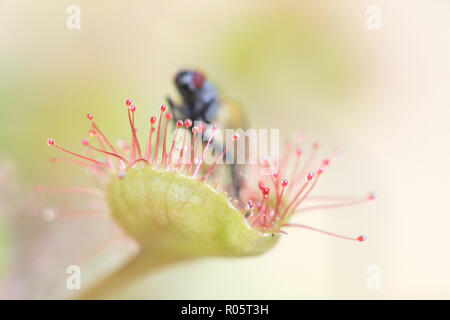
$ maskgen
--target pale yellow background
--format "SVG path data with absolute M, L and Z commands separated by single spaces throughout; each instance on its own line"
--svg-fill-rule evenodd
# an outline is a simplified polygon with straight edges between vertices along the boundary
M 377 191 L 377 201 L 367 205 L 323 212 L 312 212 L 298 220 L 325 229 L 351 235 L 367 234 L 369 240 L 363 244 L 338 240 L 302 230 L 291 230 L 276 248 L 262 257 L 247 259 L 211 259 L 174 266 L 131 287 L 117 297 L 160 298 L 247 298 L 301 299 L 310 298 L 450 298 L 450 261 L 448 232 L 450 228 L 449 181 L 450 53 L 450 1 L 367 0 L 303 1 L 86 1 L 18 1 L 0 0 L 0 156 L 14 167 L 14 182 L 2 181 L 2 211 L 6 212 L 2 225 L 8 235 L 2 298 L 50 298 L 71 296 L 64 284 L 66 264 L 108 238 L 108 229 L 98 220 L 54 222 L 51 226 L 25 217 L 47 204 L 31 202 L 30 188 L 35 184 L 80 185 L 86 179 L 75 167 L 51 166 L 46 159 L 55 154 L 45 146 L 45 139 L 50 136 L 76 151 L 88 128 L 84 115 L 90 111 L 95 113 L 103 128 L 114 138 L 128 134 L 123 109 L 123 99 L 132 96 L 142 117 L 137 121 L 143 126 L 169 93 L 173 95 L 172 76 L 180 68 L 189 66 L 204 69 L 222 91 L 244 104 L 254 126 L 261 128 L 281 128 L 281 136 L 287 137 L 297 130 L 306 133 L 310 142 L 319 141 L 326 151 L 338 146 L 342 155 L 330 168 L 317 193 L 347 195 Z M 81 7 L 81 30 L 66 29 L 66 8 L 70 3 Z M 373 3 L 381 8 L 381 30 L 368 30 L 366 9 Z M 381 289 L 367 289 L 368 268 L 373 264 L 381 269 Z M 122 252 L 123 248 L 116 246 L 103 253 L 103 271 L 115 264 L 116 249 Z M 86 282 L 101 276 L 93 271 L 98 263 L 90 262 L 85 268 Z M 15 192 L 5 191 L 13 183 Z

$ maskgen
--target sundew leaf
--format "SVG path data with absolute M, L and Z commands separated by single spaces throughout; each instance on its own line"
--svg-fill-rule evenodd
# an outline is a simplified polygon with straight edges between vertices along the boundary
M 173 252 L 173 254 L 182 254 L 187 256 L 208 255 L 234 256 L 259 254 L 266 251 L 274 244 L 277 237 L 269 233 L 264 233 L 248 225 L 243 213 L 234 207 L 223 192 L 217 191 L 199 180 L 170 171 L 161 171 L 148 166 L 141 169 L 131 169 L 123 179 L 117 178 L 109 185 L 107 199 L 113 217 L 121 227 L 142 246 L 142 250 Z
M 250 228 L 242 212 L 233 207 L 224 193 L 215 190 L 201 181 L 170 171 L 161 171 L 148 166 L 140 169 L 130 169 L 124 178 L 116 177 L 108 187 L 107 199 L 113 219 L 123 228 L 126 233 L 140 244 L 140 249 L 136 256 L 116 272 L 87 291 L 80 297 L 84 299 L 105 297 L 139 277 L 171 263 L 201 256 L 248 256 L 260 254 L 271 248 L 280 237 L 271 233 L 264 233 L 255 228 Z
M 298 173 L 296 169 L 301 152 L 296 151 L 290 165 L 294 171 L 285 168 L 289 163 L 283 163 L 282 173 L 291 172 L 287 177 L 281 179 L 279 169 L 275 170 L 268 158 L 259 164 L 244 186 L 246 192 L 242 192 L 239 207 L 234 206 L 225 193 L 208 185 L 208 178 L 217 163 L 203 168 L 206 172 L 201 173 L 204 158 L 217 126 L 211 126 L 211 135 L 198 159 L 195 154 L 202 128 L 198 126 L 192 127 L 191 119 L 177 120 L 175 133 L 168 135 L 168 123 L 173 120 L 173 113 L 167 112 L 167 106 L 162 104 L 158 124 L 155 116 L 150 117 L 151 129 L 146 149 L 142 148 L 137 137 L 134 118 L 136 108 L 129 98 L 125 103 L 127 107 L 128 119 L 132 133 L 131 148 L 125 143 L 118 143 L 117 150 L 97 126 L 91 113 L 86 115 L 92 124 L 91 137 L 97 136 L 101 146 L 95 147 L 89 139 L 83 139 L 82 144 L 86 149 L 103 154 L 105 158 L 101 161 L 89 154 L 83 155 L 68 150 L 57 144 L 52 137 L 47 140 L 48 145 L 74 157 L 76 163 L 83 166 L 96 177 L 97 188 L 76 188 L 48 189 L 36 186 L 35 191 L 76 192 L 104 195 L 112 218 L 128 237 L 140 244 L 137 253 L 116 272 L 83 293 L 82 298 L 93 298 L 104 297 L 127 285 L 132 281 L 161 267 L 178 261 L 210 256 L 236 257 L 257 255 L 267 251 L 277 242 L 280 234 L 286 234 L 285 228 L 294 227 L 313 231 L 340 239 L 363 242 L 367 239 L 364 235 L 346 236 L 303 224 L 289 222 L 290 217 L 296 212 L 355 205 L 371 201 L 375 198 L 373 194 L 361 197 L 345 198 L 322 199 L 328 202 L 321 205 L 301 207 L 304 201 L 312 191 L 330 163 L 328 158 L 323 159 L 318 169 L 313 169 L 312 161 L 320 145 L 314 143 L 302 170 Z M 190 145 L 183 144 L 180 149 L 174 149 L 178 130 L 183 127 L 192 131 L 193 139 Z M 286 147 L 294 147 L 303 141 L 296 136 Z M 262 174 L 258 168 L 272 171 L 270 175 Z M 231 140 L 236 141 L 240 135 L 235 131 Z M 152 145 L 152 135 L 156 131 L 156 144 Z M 180 150 L 178 160 L 173 150 Z M 182 153 L 188 151 L 187 157 Z M 106 143 L 108 150 L 103 149 Z

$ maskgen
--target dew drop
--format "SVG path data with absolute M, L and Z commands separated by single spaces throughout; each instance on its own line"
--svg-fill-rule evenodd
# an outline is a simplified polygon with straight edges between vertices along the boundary
M 357 240 L 360 242 L 362 242 L 366 241 L 367 237 L 365 235 L 362 235 L 358 236 Z
M 43 210 L 42 215 L 43 220 L 47 222 L 53 222 L 56 218 L 57 214 L 55 209 L 47 208 Z

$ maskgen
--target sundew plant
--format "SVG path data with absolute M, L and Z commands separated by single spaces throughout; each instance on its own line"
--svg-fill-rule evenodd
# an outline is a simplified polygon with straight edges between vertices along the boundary
M 136 108 L 128 98 L 126 107 L 131 134 L 129 141 L 121 140 L 116 143 L 111 142 L 97 124 L 92 113 L 86 116 L 92 125 L 87 138 L 82 140 L 83 154 L 70 151 L 51 138 L 47 140 L 48 145 L 71 157 L 58 159 L 85 167 L 96 182 L 97 188 L 64 188 L 65 192 L 93 193 L 104 198 L 112 219 L 126 237 L 133 239 L 138 245 L 138 250 L 122 267 L 83 292 L 81 298 L 101 298 L 125 286 L 138 278 L 166 265 L 179 261 L 209 256 L 241 257 L 263 254 L 276 245 L 280 237 L 287 235 L 287 228 L 296 228 L 317 232 L 342 240 L 361 242 L 367 240 L 365 235 L 346 236 L 304 224 L 290 222 L 293 216 L 308 211 L 355 205 L 374 200 L 374 194 L 357 197 L 330 197 L 310 196 L 330 165 L 330 157 L 317 160 L 319 145 L 315 143 L 303 150 L 304 141 L 298 135 L 284 144 L 280 159 L 261 159 L 253 168 L 249 168 L 238 199 L 231 195 L 231 184 L 217 171 L 217 166 L 226 154 L 227 149 L 217 155 L 213 164 L 204 162 L 206 153 L 212 146 L 216 125 L 210 126 L 209 138 L 202 142 L 205 126 L 194 125 L 191 119 L 177 121 L 174 130 L 170 130 L 173 116 L 163 104 L 158 117 L 151 116 L 148 139 L 143 143 L 138 139 L 135 124 Z M 54 188 L 36 187 L 37 192 L 58 191 Z M 314 205 L 307 204 L 310 197 L 321 202 Z M 241 138 L 237 132 L 232 135 L 232 143 Z

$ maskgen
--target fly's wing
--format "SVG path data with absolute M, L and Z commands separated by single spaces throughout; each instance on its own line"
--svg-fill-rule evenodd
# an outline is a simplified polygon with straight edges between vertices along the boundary
M 226 128 L 231 129 L 241 129 L 246 130 L 248 127 L 248 123 L 246 114 L 245 114 L 243 106 L 236 102 L 228 98 L 226 98 L 221 100 L 221 109 L 219 113 L 219 117 L 220 121 Z
M 231 135 L 229 131 L 227 137 L 227 130 L 239 130 L 241 136 L 247 129 L 247 121 L 246 116 L 242 107 L 237 103 L 229 99 L 223 99 L 221 102 L 221 107 L 217 118 L 219 127 L 221 129 L 223 137 L 223 143 L 231 143 Z M 244 142 L 240 139 L 245 139 L 245 137 L 241 137 L 237 143 L 241 150 Z M 236 163 L 236 152 L 229 152 L 229 157 L 234 155 L 234 159 L 233 163 Z M 247 144 L 246 142 L 244 152 L 246 152 L 246 159 L 247 157 Z M 242 160 L 242 154 L 241 157 Z

